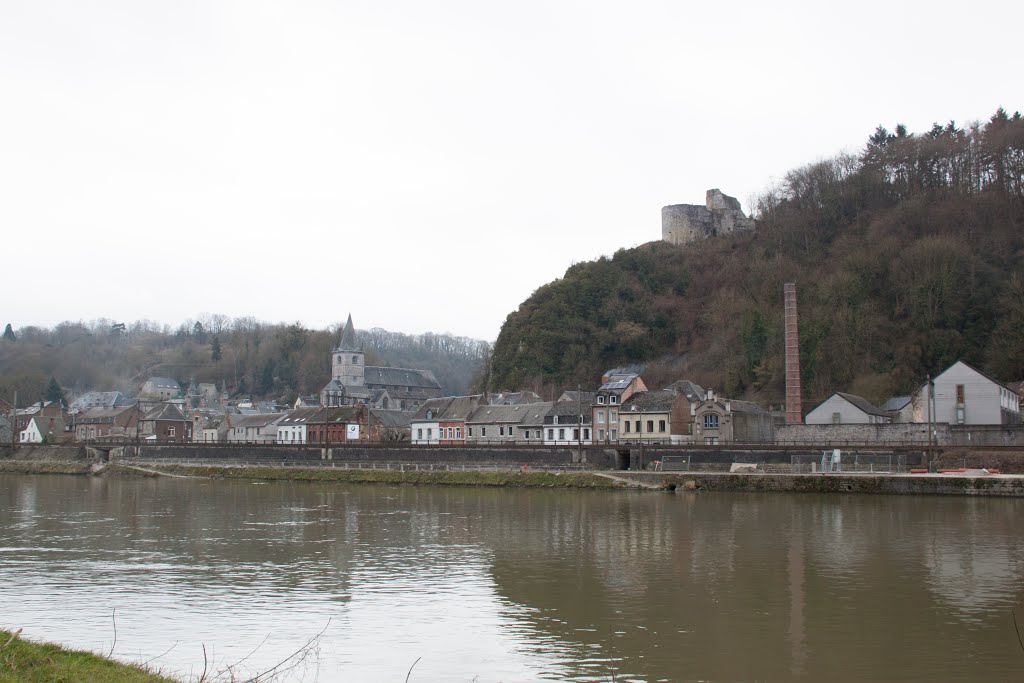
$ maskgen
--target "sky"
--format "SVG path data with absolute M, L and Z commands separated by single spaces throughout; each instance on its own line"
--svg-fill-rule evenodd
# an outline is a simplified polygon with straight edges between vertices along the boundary
M 0 0 L 0 221 L 6 290 L 0 324 L 51 326 L 63 320 L 153 320 L 173 326 L 210 312 L 322 328 L 341 324 L 350 313 L 358 329 L 446 333 L 494 341 L 505 318 L 539 287 L 562 276 L 570 265 L 661 238 L 660 209 L 666 204 L 703 203 L 706 189 L 718 187 L 744 205 L 788 170 L 846 151 L 857 152 L 878 124 L 924 132 L 933 122 L 985 120 L 999 107 L 1024 110 L 1019 30 L 1024 23 L 1024 4 L 1008 0 L 815 2 L 534 0 L 500 3 L 471 0 L 202 1 Z

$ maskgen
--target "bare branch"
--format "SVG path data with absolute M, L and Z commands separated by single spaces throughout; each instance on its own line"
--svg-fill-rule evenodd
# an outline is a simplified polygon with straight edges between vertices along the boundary
M 407 673 L 407 675 L 405 679 L 405 683 L 408 683 L 412 670 L 422 657 L 418 657 L 413 663 L 410 667 Z

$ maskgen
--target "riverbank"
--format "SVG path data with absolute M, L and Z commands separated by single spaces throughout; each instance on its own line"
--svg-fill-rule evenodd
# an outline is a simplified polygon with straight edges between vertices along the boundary
M 168 678 L 140 666 L 120 663 L 106 657 L 87 652 L 68 649 L 58 645 L 29 641 L 10 631 L 0 630 L 0 683 L 13 683 L 17 681 L 88 681 L 94 683 L 175 683 L 176 679 Z

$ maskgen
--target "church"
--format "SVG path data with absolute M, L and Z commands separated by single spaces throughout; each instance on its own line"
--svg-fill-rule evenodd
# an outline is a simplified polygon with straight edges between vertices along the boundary
M 441 387 L 432 372 L 425 370 L 370 366 L 365 366 L 365 353 L 358 347 L 352 319 L 349 315 L 338 345 L 331 351 L 332 380 L 321 390 L 320 399 L 321 405 L 327 407 L 365 404 L 376 410 L 415 411 L 428 399 L 442 397 Z

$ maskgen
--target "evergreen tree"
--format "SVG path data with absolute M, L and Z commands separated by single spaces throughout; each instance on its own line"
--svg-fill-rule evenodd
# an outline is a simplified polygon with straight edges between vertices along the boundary
M 3 334 L 3 338 L 8 341 L 16 341 L 16 336 L 14 332 L 10 323 L 8 323 Z
M 211 341 L 211 359 L 213 362 L 217 362 L 221 360 L 222 356 L 221 347 L 219 336 L 214 335 Z
M 63 391 L 54 377 L 51 377 L 45 391 L 45 400 L 48 401 L 57 403 L 59 402 L 62 406 L 65 405 L 65 399 Z

